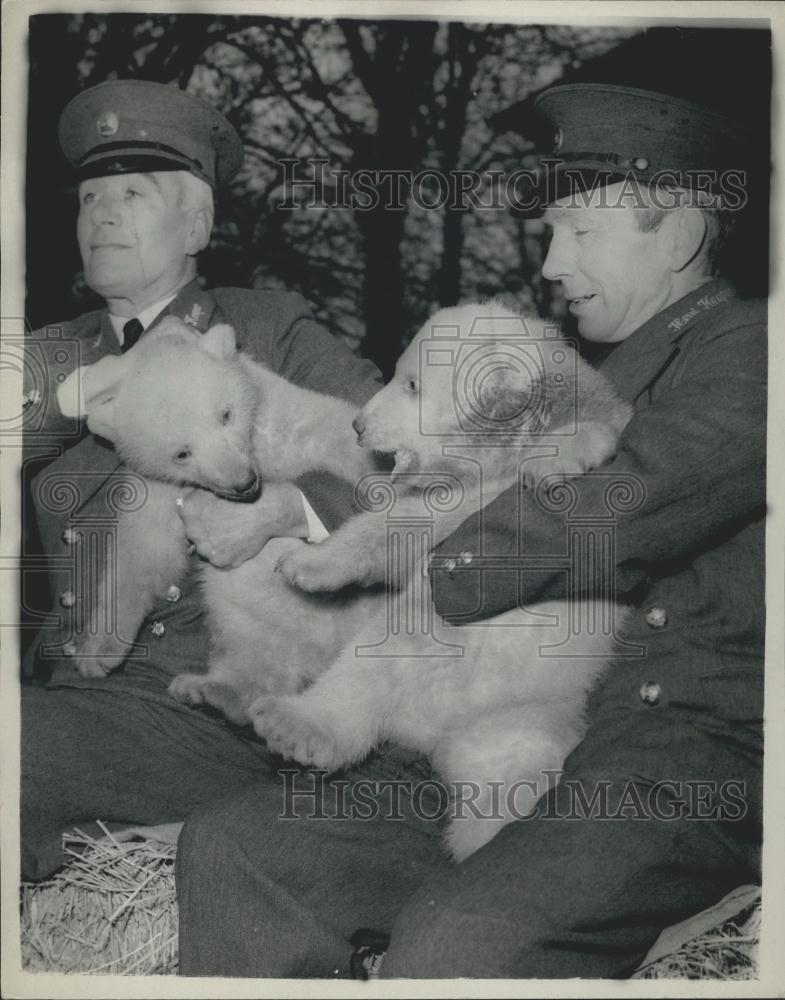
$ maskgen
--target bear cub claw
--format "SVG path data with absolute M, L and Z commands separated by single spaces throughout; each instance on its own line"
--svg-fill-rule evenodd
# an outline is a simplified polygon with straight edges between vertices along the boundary
M 333 772 L 346 762 L 346 756 L 339 746 L 335 736 L 321 725 L 312 720 L 302 705 L 302 700 L 298 697 L 265 695 L 257 698 L 249 710 L 255 732 L 267 742 L 269 749 L 288 759 L 293 759 L 301 763 Z
M 332 591 L 340 589 L 352 582 L 354 575 L 351 570 L 334 558 L 326 546 L 322 552 L 322 545 L 305 545 L 283 555 L 276 563 L 276 572 L 280 572 L 289 584 L 307 592 Z
M 248 699 L 243 692 L 234 685 L 211 679 L 209 674 L 180 674 L 172 681 L 168 689 L 170 695 L 181 702 L 192 707 L 199 706 L 206 706 L 217 709 L 232 723 L 243 726 L 249 724 Z
M 169 694 L 179 701 L 187 705 L 194 706 L 203 704 L 205 700 L 204 693 L 205 676 L 196 674 L 180 674 L 174 678 L 168 689 Z

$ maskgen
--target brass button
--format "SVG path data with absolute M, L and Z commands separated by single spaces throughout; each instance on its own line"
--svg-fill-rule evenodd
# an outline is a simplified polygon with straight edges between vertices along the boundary
M 73 642 L 68 642 L 63 645 L 62 651 L 64 656 L 71 657 L 75 655 L 77 651 L 77 645 Z
M 470 565 L 473 560 L 473 553 L 467 550 L 459 554 L 459 560 L 461 564 L 466 565 Z
M 156 621 L 151 625 L 150 630 L 153 636 L 157 638 L 161 638 L 165 633 L 166 629 L 164 624 L 160 621 Z
M 62 534 L 62 540 L 65 544 L 70 545 L 76 544 L 80 541 L 80 536 L 78 532 L 71 528 L 67 528 Z
M 638 157 L 633 161 L 632 165 L 634 169 L 641 171 L 647 170 L 649 166 L 649 162 L 647 158 L 643 157 Z
M 166 601 L 173 603 L 179 601 L 182 595 L 181 589 L 176 585 L 173 584 L 168 587 L 166 594 Z
M 62 607 L 66 608 L 70 608 L 74 606 L 76 602 L 76 595 L 72 591 L 68 590 L 60 594 L 59 601 Z
M 450 558 L 445 561 L 443 565 L 444 570 L 448 573 L 453 573 L 457 566 L 457 563 L 455 559 Z
M 645 615 L 645 619 L 648 625 L 653 628 L 662 628 L 668 623 L 668 616 L 667 612 L 664 608 L 655 606 L 648 609 Z
M 639 692 L 639 697 L 644 704 L 651 705 L 655 705 L 659 703 L 662 693 L 661 687 L 657 682 L 648 681 L 641 685 Z

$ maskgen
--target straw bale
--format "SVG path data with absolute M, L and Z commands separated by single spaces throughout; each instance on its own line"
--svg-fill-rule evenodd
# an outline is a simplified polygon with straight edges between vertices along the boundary
M 147 975 L 176 973 L 178 920 L 174 877 L 175 843 L 147 839 L 123 841 L 104 828 L 107 836 L 98 840 L 78 830 L 64 839 L 70 862 L 48 882 L 23 884 L 21 905 L 22 963 L 25 971 Z M 632 978 L 649 979 L 747 980 L 757 978 L 761 909 L 759 887 L 741 887 L 712 908 L 665 932 Z
M 69 863 L 47 882 L 23 885 L 21 905 L 21 937 L 22 965 L 27 971 L 120 974 L 167 974 L 177 970 L 177 913 L 174 878 L 175 845 L 146 840 L 122 842 L 110 835 L 98 840 L 78 830 L 64 838 Z
M 634 973 L 633 978 L 648 979 L 734 980 L 749 980 L 759 978 L 758 952 L 761 917 L 761 903 L 759 898 L 732 918 L 705 932 L 683 942 L 680 947 L 650 963 L 645 963 Z

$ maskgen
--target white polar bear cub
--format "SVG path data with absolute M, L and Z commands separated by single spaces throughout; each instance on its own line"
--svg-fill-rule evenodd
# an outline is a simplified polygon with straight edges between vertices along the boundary
M 233 329 L 219 324 L 201 335 L 175 317 L 166 317 L 123 356 L 110 356 L 71 375 L 57 396 L 64 412 L 85 413 L 90 430 L 112 442 L 119 456 L 131 469 L 145 477 L 146 500 L 137 510 L 121 515 L 118 526 L 120 576 L 112 588 L 100 581 L 95 601 L 112 600 L 117 621 L 116 634 L 88 637 L 74 652 L 80 674 L 99 677 L 121 665 L 144 618 L 163 601 L 172 581 L 184 577 L 188 565 L 187 542 L 175 503 L 184 486 L 201 487 L 228 499 L 256 501 L 264 481 L 289 481 L 308 471 L 324 469 L 353 482 L 376 466 L 372 455 L 356 447 L 351 421 L 357 408 L 349 402 L 297 387 L 237 350 Z M 276 558 L 300 541 L 274 538 L 257 556 L 234 569 L 220 569 L 206 563 L 200 568 L 211 644 L 208 674 L 179 674 L 172 682 L 169 693 L 190 704 L 210 703 L 237 724 L 248 723 L 247 707 L 262 692 L 295 692 L 319 673 L 351 635 L 364 605 L 374 599 L 369 593 L 351 601 L 297 592 L 275 573 Z
M 352 518 L 321 546 L 293 549 L 280 559 L 280 570 L 295 586 L 314 591 L 387 580 L 388 592 L 332 666 L 300 695 L 261 696 L 250 710 L 256 732 L 282 754 L 330 770 L 363 758 L 376 743 L 388 739 L 428 754 L 446 782 L 455 810 L 446 834 L 449 850 L 460 861 L 493 837 L 503 825 L 533 809 L 549 772 L 557 772 L 585 732 L 585 697 L 606 668 L 625 612 L 603 600 L 555 601 L 509 612 L 474 624 L 451 628 L 433 613 L 427 578 L 420 570 L 425 552 L 415 546 L 408 560 L 397 558 L 407 545 L 396 525 L 429 524 L 435 544 L 508 486 L 538 483 L 544 475 L 572 476 L 598 466 L 611 457 L 631 412 L 600 373 L 585 364 L 553 328 L 492 302 L 442 310 L 432 317 L 400 358 L 393 380 L 366 405 L 354 422 L 361 445 L 395 455 L 394 502 Z

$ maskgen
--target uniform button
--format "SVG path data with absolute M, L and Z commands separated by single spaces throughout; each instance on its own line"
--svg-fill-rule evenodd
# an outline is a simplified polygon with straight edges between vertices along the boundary
M 444 561 L 443 568 L 447 573 L 452 574 L 457 567 L 457 563 L 455 559 L 450 558 Z
M 59 600 L 60 604 L 65 608 L 70 608 L 74 606 L 76 602 L 76 596 L 71 590 L 60 593 Z
M 465 551 L 459 554 L 459 560 L 461 564 L 466 565 L 470 565 L 473 560 L 473 553 L 469 551 Z
M 668 616 L 666 609 L 659 607 L 652 607 L 645 613 L 645 619 L 648 625 L 653 628 L 662 628 L 667 624 Z
M 62 540 L 65 544 L 70 545 L 78 543 L 80 539 L 79 533 L 71 528 L 67 528 L 62 534 Z
M 159 621 L 154 621 L 150 628 L 151 633 L 154 637 L 158 638 L 162 637 L 165 633 L 166 629 L 164 624 Z
M 642 684 L 639 690 L 639 697 L 644 704 L 651 705 L 656 705 L 660 700 L 662 692 L 661 686 L 654 682 L 649 681 Z
M 68 642 L 63 645 L 62 651 L 64 656 L 71 657 L 75 655 L 77 651 L 77 645 L 73 642 Z
M 176 585 L 173 584 L 168 587 L 166 594 L 166 601 L 173 603 L 179 601 L 182 595 L 181 589 Z
M 637 157 L 632 164 L 635 170 L 643 171 L 649 168 L 649 162 L 647 158 L 643 157 Z

